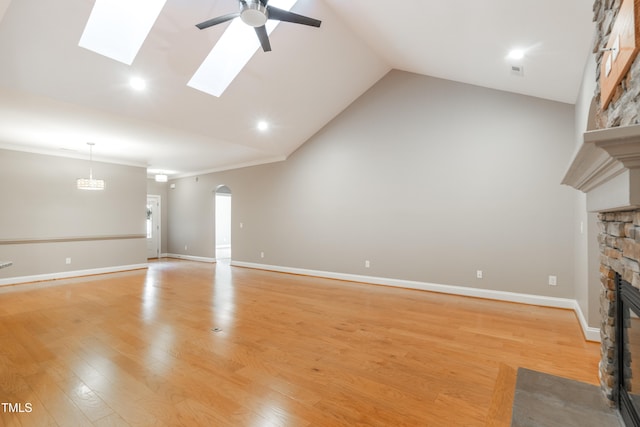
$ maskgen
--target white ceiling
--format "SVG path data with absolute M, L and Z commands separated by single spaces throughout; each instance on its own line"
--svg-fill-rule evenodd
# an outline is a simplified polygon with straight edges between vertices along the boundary
M 237 0 L 169 0 L 130 67 L 77 46 L 93 5 L 93 0 L 0 0 L 0 147 L 73 157 L 87 158 L 87 142 L 95 142 L 94 158 L 173 172 L 176 176 L 224 169 L 284 159 L 393 68 L 568 103 L 575 103 L 585 62 L 593 44 L 592 0 L 298 0 L 292 11 L 322 20 L 320 29 L 282 22 L 271 35 L 272 53 L 257 52 L 240 75 L 220 98 L 206 95 L 186 85 L 228 24 L 201 31 L 194 24 L 237 10 Z M 523 77 L 512 75 L 506 54 L 514 47 L 526 48 Z M 146 78 L 149 86 L 143 93 L 131 90 L 127 83 L 132 74 Z M 263 118 L 272 125 L 267 133 L 257 131 L 256 122 Z

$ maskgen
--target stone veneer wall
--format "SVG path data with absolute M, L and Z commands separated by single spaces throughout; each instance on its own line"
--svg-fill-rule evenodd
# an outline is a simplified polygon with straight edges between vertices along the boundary
M 596 127 L 599 129 L 636 124 L 640 123 L 640 56 L 635 59 L 629 72 L 616 89 L 611 102 L 605 110 L 601 109 L 600 90 L 600 68 L 603 55 L 602 49 L 606 47 L 614 23 L 621 4 L 622 0 L 596 0 L 593 5 L 594 17 L 596 24 L 596 34 L 593 52 L 596 56 L 597 71 L 595 76 L 597 85 L 595 92 L 595 100 L 597 104 L 596 118 Z
M 627 212 L 603 213 L 599 214 L 600 226 L 599 238 L 601 257 L 601 283 L 600 312 L 602 317 L 601 326 L 601 359 L 599 369 L 601 388 L 612 406 L 614 405 L 613 392 L 616 385 L 615 334 L 615 306 L 616 296 L 614 279 L 616 271 L 635 287 L 640 288 L 640 210 Z M 595 121 L 597 129 L 638 124 L 640 119 L 640 56 L 636 57 L 630 70 L 616 89 L 613 98 L 605 110 L 601 108 L 600 72 L 603 55 L 602 49 L 606 47 L 612 28 L 623 0 L 595 0 L 593 7 L 596 32 L 593 51 L 596 61 L 596 85 L 594 100 L 596 104 Z
M 613 393 L 616 383 L 617 362 L 615 352 L 616 339 L 615 332 L 616 296 L 615 277 L 616 272 L 635 287 L 640 289 L 640 210 L 623 212 L 603 213 L 599 214 L 599 221 L 600 233 L 598 238 L 601 255 L 601 282 L 600 307 L 602 319 L 601 332 L 601 359 L 599 367 L 599 374 L 601 386 L 608 400 L 613 406 Z

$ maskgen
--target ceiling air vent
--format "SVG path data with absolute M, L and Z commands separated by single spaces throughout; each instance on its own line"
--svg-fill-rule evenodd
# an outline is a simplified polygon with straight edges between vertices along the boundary
M 510 67 L 511 71 L 511 75 L 523 77 L 521 76 L 524 76 L 524 67 L 520 65 L 511 65 Z

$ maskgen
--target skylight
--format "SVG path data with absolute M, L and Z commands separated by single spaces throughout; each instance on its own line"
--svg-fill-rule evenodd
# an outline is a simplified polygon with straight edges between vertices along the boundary
M 204 61 L 188 83 L 188 86 L 217 97 L 223 93 L 260 47 L 254 28 L 245 24 L 239 19 L 234 19 L 220 38 Z M 268 5 L 289 11 L 298 0 L 271 0 Z M 270 35 L 280 22 L 276 20 L 269 20 L 266 24 L 267 33 Z
M 80 40 L 79 46 L 128 65 L 131 65 L 143 43 L 165 4 L 167 0 L 96 0 L 88 21 Z

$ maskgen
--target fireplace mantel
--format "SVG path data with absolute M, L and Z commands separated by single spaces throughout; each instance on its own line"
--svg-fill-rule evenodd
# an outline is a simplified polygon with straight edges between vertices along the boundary
M 565 175 L 562 184 L 571 186 L 587 194 L 587 209 L 591 212 L 605 212 L 640 209 L 640 125 L 632 125 L 584 132 L 584 139 Z

